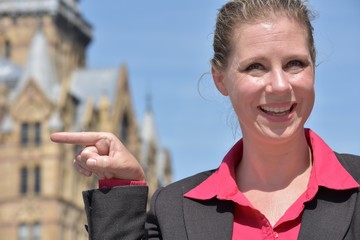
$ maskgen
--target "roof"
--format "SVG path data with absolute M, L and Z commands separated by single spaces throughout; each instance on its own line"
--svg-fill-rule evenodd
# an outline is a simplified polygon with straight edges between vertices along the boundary
M 2 57 L 0 57 L 0 83 L 4 83 L 11 89 L 15 87 L 22 73 L 22 70 L 20 66 L 13 63 L 7 59 Z
M 3 133 L 8 133 L 12 131 L 13 129 L 13 121 L 10 114 L 6 114 L 0 123 L 0 131 Z
M 116 91 L 118 84 L 120 73 L 120 68 L 109 68 L 107 69 L 83 69 L 74 71 L 71 77 L 71 85 L 70 90 L 73 95 L 78 98 L 84 100 L 89 97 L 93 98 L 95 106 L 98 108 L 101 96 L 106 95 L 109 99 L 112 104 L 116 101 Z
M 77 113 L 77 118 L 83 117 L 85 113 L 87 101 L 91 98 L 93 102 L 95 108 L 98 109 L 100 104 L 101 97 L 106 96 L 108 99 L 110 104 L 110 108 L 113 108 L 116 102 L 116 92 L 118 88 L 119 81 L 120 75 L 120 68 L 110 68 L 106 69 L 81 69 L 74 71 L 71 77 L 70 90 L 70 94 L 79 100 L 78 112 Z M 80 123 L 82 119 L 76 119 L 75 122 Z
M 26 85 L 30 80 L 34 80 L 44 93 L 51 101 L 55 102 L 59 96 L 60 86 L 56 71 L 49 53 L 48 46 L 46 39 L 42 30 L 38 30 L 35 34 L 33 38 L 31 43 L 27 60 L 25 64 L 23 73 L 15 89 L 11 94 L 10 99 L 13 100 L 19 95 Z

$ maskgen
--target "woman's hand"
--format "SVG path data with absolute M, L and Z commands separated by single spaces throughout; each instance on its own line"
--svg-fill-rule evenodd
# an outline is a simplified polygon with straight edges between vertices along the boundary
M 73 161 L 73 165 L 78 172 L 86 176 L 90 176 L 94 174 L 100 179 L 109 179 L 113 178 L 138 181 L 145 181 L 145 175 L 139 163 L 114 134 L 102 132 L 58 132 L 52 134 L 50 138 L 54 142 L 61 143 L 74 144 L 84 146 L 84 149 L 77 155 Z

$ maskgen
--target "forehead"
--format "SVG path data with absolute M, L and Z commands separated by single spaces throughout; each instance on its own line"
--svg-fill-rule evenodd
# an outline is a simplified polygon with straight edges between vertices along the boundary
M 245 23 L 237 25 L 234 29 L 231 42 L 233 50 L 240 50 L 244 51 L 250 47 L 263 47 L 267 45 L 277 47 L 279 43 L 283 47 L 290 45 L 295 48 L 291 50 L 301 49 L 305 48 L 308 52 L 308 34 L 305 27 L 294 19 L 287 17 L 275 17 L 271 18 L 257 21 L 253 23 Z

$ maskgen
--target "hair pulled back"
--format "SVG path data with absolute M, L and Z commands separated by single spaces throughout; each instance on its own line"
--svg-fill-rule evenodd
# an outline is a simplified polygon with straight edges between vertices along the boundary
M 227 3 L 220 9 L 218 14 L 215 28 L 213 45 L 214 55 L 211 61 L 212 65 L 219 70 L 224 70 L 227 66 L 227 61 L 232 49 L 231 45 L 234 29 L 244 23 L 255 23 L 258 21 L 265 20 L 275 16 L 286 16 L 296 21 L 300 24 L 304 26 L 308 36 L 308 44 L 312 61 L 315 63 L 316 57 L 316 53 L 313 35 L 313 28 L 310 21 L 313 19 L 314 15 L 309 9 L 305 2 L 301 0 L 232 0 Z

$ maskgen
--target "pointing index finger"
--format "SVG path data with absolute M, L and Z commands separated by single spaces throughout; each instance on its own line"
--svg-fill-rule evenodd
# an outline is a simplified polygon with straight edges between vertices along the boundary
M 81 145 L 94 145 L 100 138 L 101 140 L 101 134 L 97 132 L 58 132 L 51 134 L 50 138 L 53 142 L 60 143 L 74 144 Z

